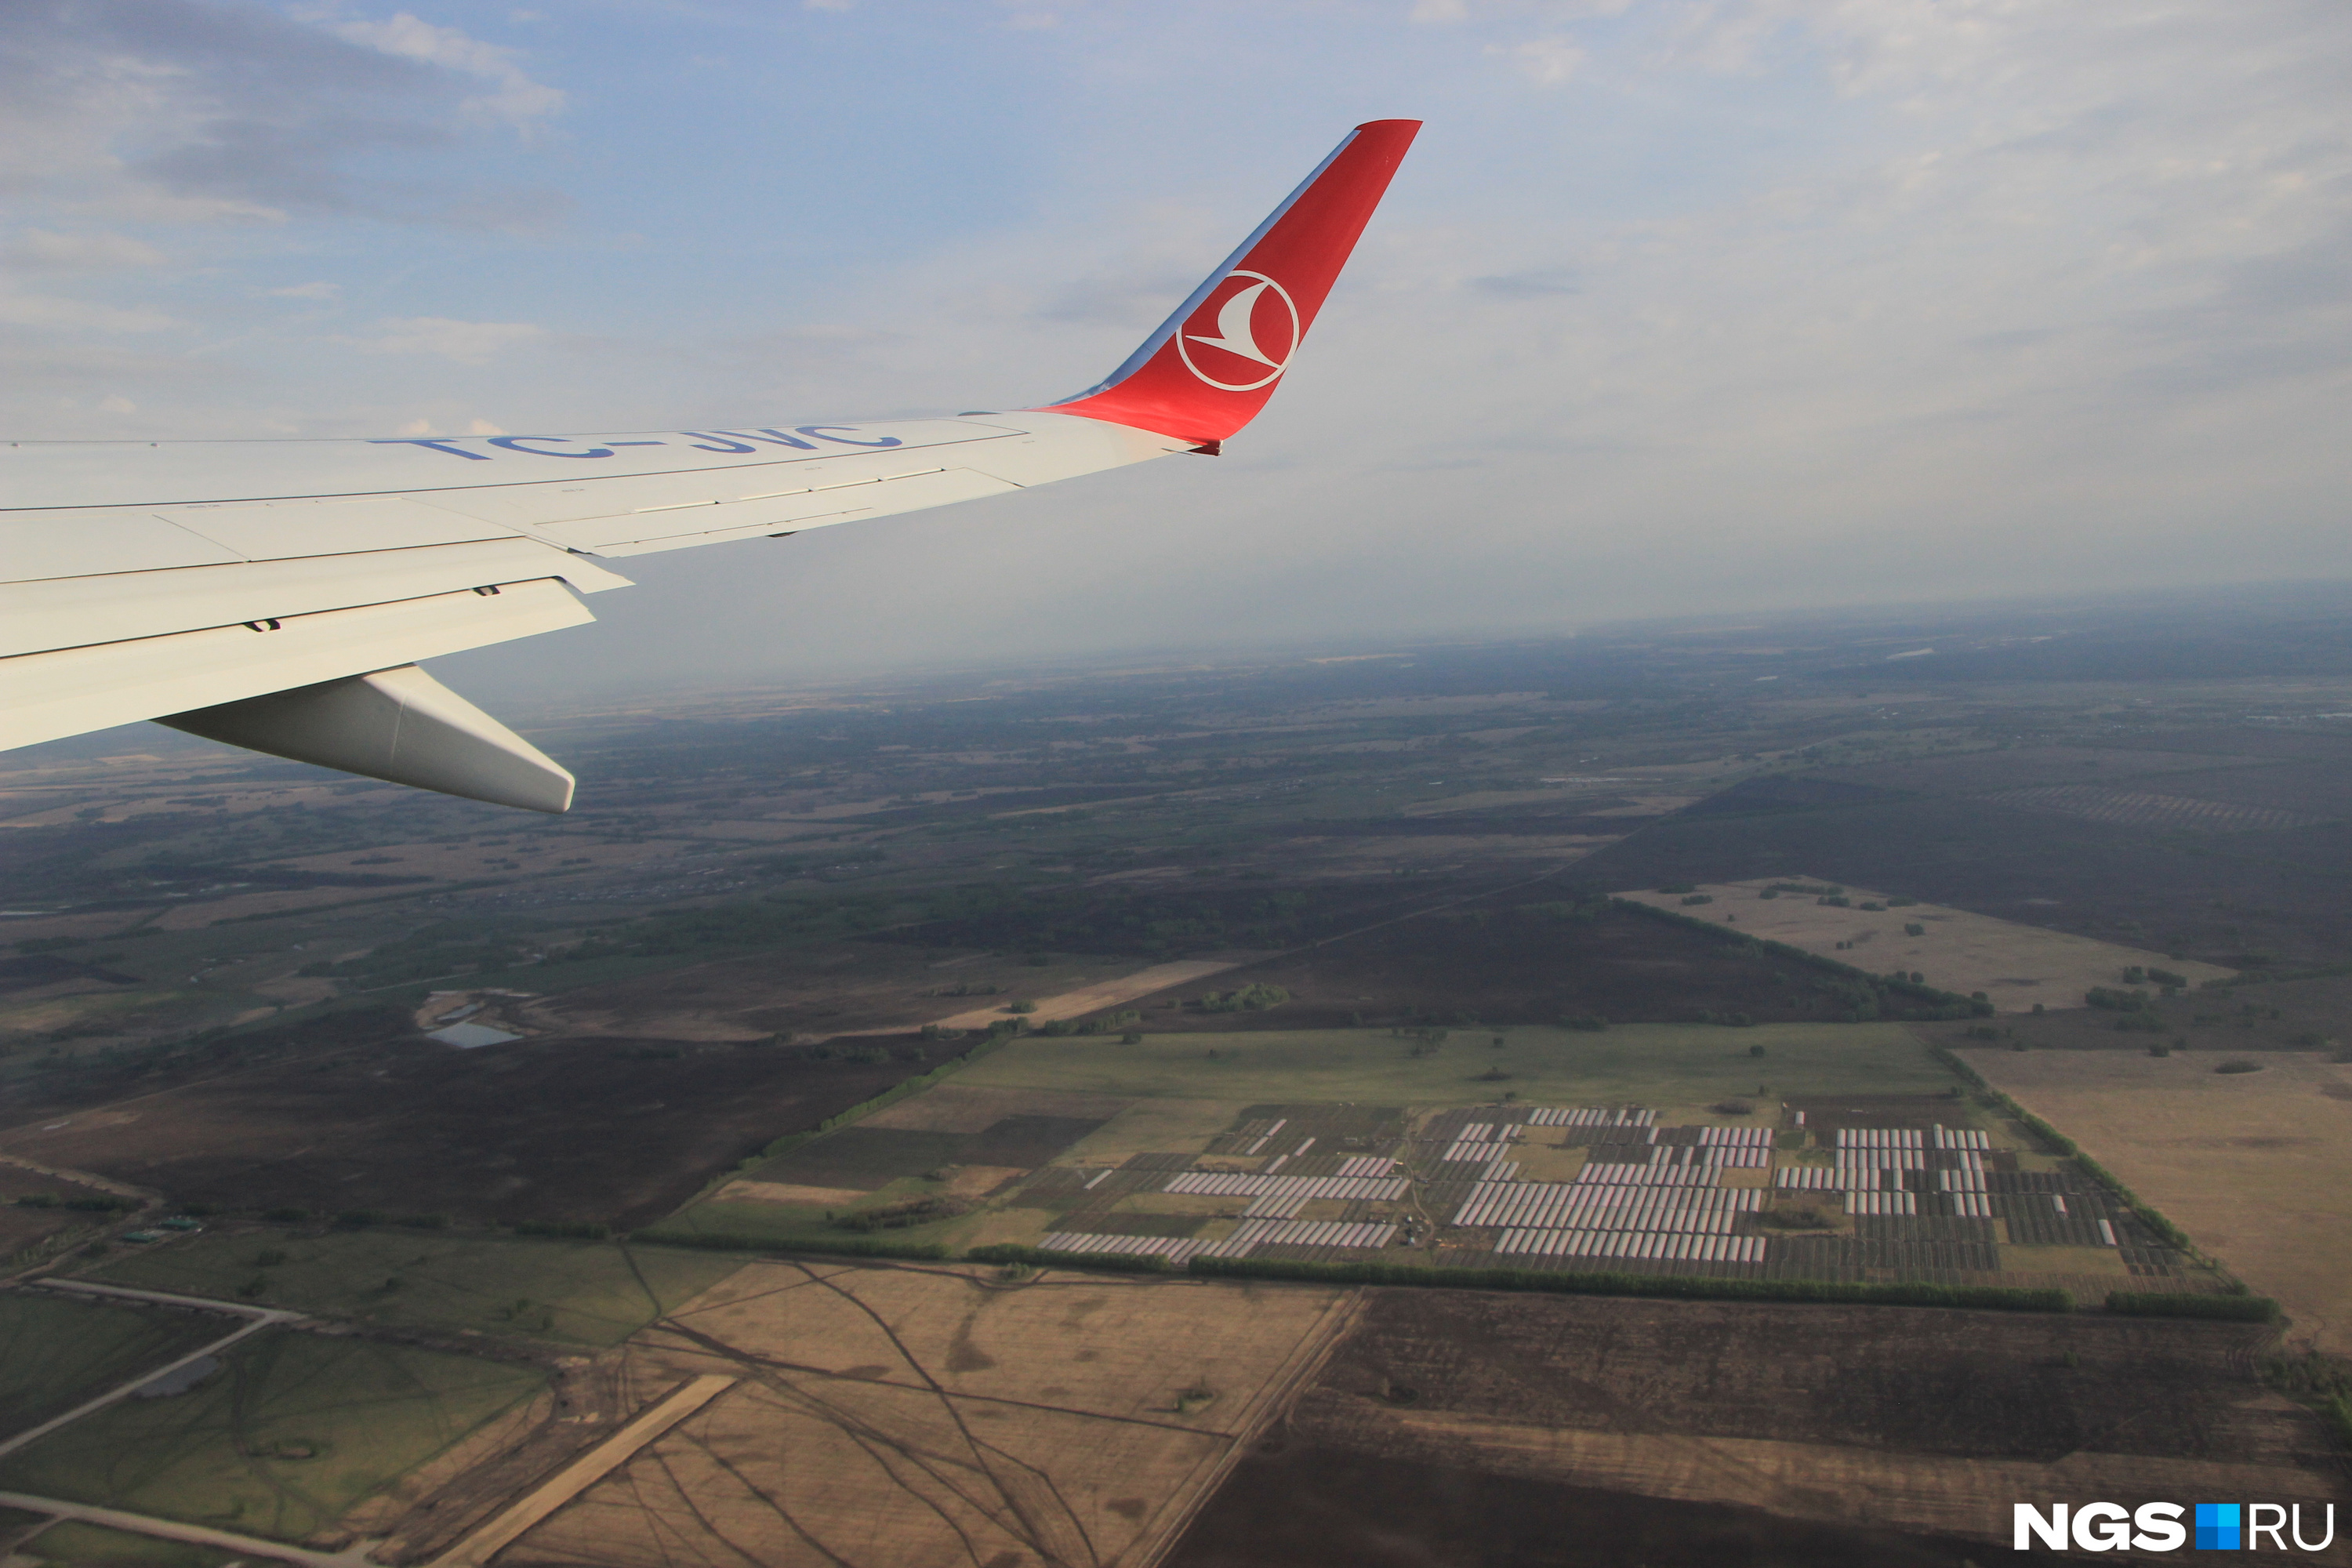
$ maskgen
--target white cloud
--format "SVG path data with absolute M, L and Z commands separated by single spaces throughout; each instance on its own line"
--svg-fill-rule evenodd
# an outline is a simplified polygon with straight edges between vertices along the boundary
M 118 307 L 100 302 L 0 289 L 0 324 L 55 331 L 82 331 L 104 333 L 143 333 L 162 331 L 180 324 L 168 315 L 153 309 Z
M 542 341 L 549 335 L 545 328 L 532 323 L 478 322 L 444 318 L 421 317 L 386 320 L 376 323 L 380 335 L 355 342 L 365 352 L 388 354 L 430 354 L 470 363 L 483 363 L 517 346 Z
M 315 280 L 299 284 L 258 290 L 264 297 L 332 301 L 340 297 L 341 290 L 340 284 L 324 280 Z
M 90 271 L 161 266 L 167 260 L 163 253 L 152 246 L 120 234 L 102 232 L 64 233 L 28 228 L 0 247 L 0 263 L 25 270 Z
M 1508 46 L 1489 46 L 1487 53 L 1507 57 L 1522 74 L 1540 87 L 1554 87 L 1568 81 L 1587 58 L 1586 50 L 1561 37 L 1547 37 Z
M 404 11 L 383 22 L 354 20 L 332 24 L 331 29 L 339 37 L 393 55 L 478 76 L 495 84 L 495 90 L 468 100 L 468 109 L 502 119 L 520 129 L 562 110 L 567 99 L 563 91 L 531 79 L 515 60 L 516 50 L 474 38 L 456 28 L 435 26 Z

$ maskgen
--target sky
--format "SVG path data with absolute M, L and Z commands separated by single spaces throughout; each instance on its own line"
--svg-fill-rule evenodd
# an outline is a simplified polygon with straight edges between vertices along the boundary
M 1615 619 L 2345 576 L 2352 442 L 2352 13 L 2338 0 L 567 0 L 533 6 L 331 0 L 9 0 L 0 6 L 0 413 L 10 438 L 496 434 L 809 423 L 1034 405 L 1077 392 L 1113 366 L 1359 121 L 1418 117 L 1428 125 L 1269 410 L 1215 460 L 1183 457 L 952 509 L 625 563 L 640 587 L 592 600 L 600 625 L 436 662 L 460 690 L 506 700 L 1148 650 L 1574 630 Z

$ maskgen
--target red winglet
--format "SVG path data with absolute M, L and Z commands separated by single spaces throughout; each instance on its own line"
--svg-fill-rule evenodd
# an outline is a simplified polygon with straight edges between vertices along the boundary
M 1260 226 L 1109 378 L 1052 410 L 1105 420 L 1211 447 L 1242 429 L 1264 406 L 1303 340 L 1422 124 L 1415 121 L 1380 121 L 1359 126 Z

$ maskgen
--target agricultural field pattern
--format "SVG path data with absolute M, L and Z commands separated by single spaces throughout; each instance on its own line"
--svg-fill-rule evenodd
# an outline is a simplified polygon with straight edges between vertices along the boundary
M 641 707 L 545 713 L 531 737 L 580 773 L 578 810 L 530 819 L 135 729 L 10 754 L 0 795 L 0 1522 L 11 1564 L 820 1564 L 1245 1568 L 1927 1565 L 2073 1560 L 2011 1544 L 2012 1504 L 2244 1498 L 2317 1518 L 2352 1499 L 2352 654 L 2342 605 L 2316 591 L 2216 596 L 2159 636 L 2153 601 L 1616 628 L 1510 644 L 1342 647 L 1150 668 L 990 670 L 910 682 L 683 694 Z

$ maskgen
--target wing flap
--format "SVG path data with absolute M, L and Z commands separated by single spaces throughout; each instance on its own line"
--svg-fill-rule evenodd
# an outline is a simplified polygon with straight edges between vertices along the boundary
M 569 809 L 575 784 L 572 775 L 497 721 L 413 665 L 160 718 L 161 722 L 187 732 L 299 761 L 489 803 L 553 813 Z
M 583 559 L 530 540 L 509 536 L 495 541 L 381 552 L 371 556 L 335 556 L 112 574 L 100 576 L 0 585 L 0 658 L 262 621 L 559 576 L 582 593 L 630 585 L 628 580 Z
M 542 578 L 485 593 L 469 590 L 279 619 L 275 629 L 232 626 L 0 658 L 0 750 L 413 663 L 420 659 L 583 624 L 594 618 L 560 582 Z

